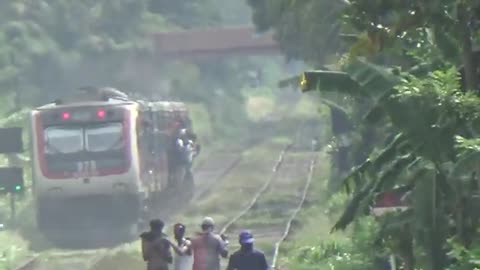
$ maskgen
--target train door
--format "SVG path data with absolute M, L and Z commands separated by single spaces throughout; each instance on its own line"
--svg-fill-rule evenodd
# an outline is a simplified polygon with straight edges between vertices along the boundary
M 153 154 L 152 150 L 153 138 L 152 112 L 149 110 L 142 110 L 139 114 L 137 121 L 137 133 L 138 157 L 140 165 L 140 170 L 142 182 L 147 188 L 149 192 L 154 192 L 153 163 Z
M 155 134 L 154 132 L 155 143 L 153 147 L 155 155 L 155 168 L 156 176 L 155 180 L 156 184 L 158 190 L 163 190 L 166 188 L 168 180 L 168 164 L 167 153 L 168 139 L 166 134 L 166 130 L 167 120 L 165 116 L 165 112 L 161 108 L 155 111 L 154 116 Z

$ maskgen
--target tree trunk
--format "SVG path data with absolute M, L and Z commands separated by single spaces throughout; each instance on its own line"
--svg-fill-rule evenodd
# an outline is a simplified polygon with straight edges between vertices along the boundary
M 432 224 L 430 232 L 430 262 L 431 270 L 440 270 L 445 269 L 446 263 L 446 256 L 445 252 L 443 248 L 446 241 L 446 236 L 444 230 L 443 232 L 444 220 L 441 218 L 444 213 L 440 212 L 443 206 L 439 197 L 441 193 L 438 186 L 439 178 L 444 176 L 437 172 L 433 180 L 432 191 L 432 204 L 431 211 L 432 209 L 431 218 Z
M 464 70 L 464 77 L 466 89 L 468 91 L 477 91 L 478 85 L 477 83 L 476 72 L 477 69 L 472 47 L 472 37 L 471 32 L 469 26 L 470 19 L 470 15 L 465 6 L 465 4 L 459 3 L 457 7 L 457 17 L 459 24 L 459 30 L 461 37 L 460 41 L 462 42 L 462 54 Z
M 404 232 L 404 237 L 406 237 L 402 240 L 404 241 L 403 252 L 402 257 L 404 265 L 404 270 L 415 270 L 415 265 L 414 244 L 414 239 L 409 226 L 408 225 L 403 228 Z

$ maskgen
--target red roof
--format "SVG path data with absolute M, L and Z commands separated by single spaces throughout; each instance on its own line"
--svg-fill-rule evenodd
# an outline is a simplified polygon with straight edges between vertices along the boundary
M 161 54 L 204 53 L 214 53 L 242 51 L 279 51 L 277 42 L 273 38 L 273 33 L 257 34 L 254 27 L 238 27 L 236 28 L 214 28 L 202 30 L 158 33 L 153 36 L 156 51 Z

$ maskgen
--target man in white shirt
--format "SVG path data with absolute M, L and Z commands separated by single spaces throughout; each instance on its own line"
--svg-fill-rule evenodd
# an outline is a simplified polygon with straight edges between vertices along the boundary
M 174 224 L 174 235 L 178 249 L 174 248 L 176 254 L 175 255 L 173 265 L 174 263 L 174 270 L 191 270 L 193 265 L 193 259 L 190 239 L 185 237 L 186 230 L 186 226 L 180 223 Z

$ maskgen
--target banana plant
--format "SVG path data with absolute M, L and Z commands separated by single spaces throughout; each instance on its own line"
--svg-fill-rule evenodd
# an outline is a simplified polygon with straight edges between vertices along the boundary
M 365 121 L 356 125 L 376 129 L 379 124 L 390 124 L 392 134 L 386 145 L 376 145 L 378 149 L 371 149 L 371 154 L 364 162 L 353 168 L 348 176 L 340 182 L 353 196 L 332 230 L 344 229 L 358 217 L 369 211 L 379 193 L 401 187 L 412 193 L 411 211 L 402 213 L 402 222 L 407 222 L 401 234 L 397 229 L 386 230 L 382 238 L 390 237 L 391 242 L 396 242 L 397 252 L 403 254 L 405 264 L 411 269 L 420 265 L 428 269 L 442 269 L 447 263 L 445 245 L 453 227 L 456 236 L 462 239 L 464 245 L 468 245 L 468 233 L 475 235 L 474 224 L 478 224 L 478 216 L 474 210 L 476 196 L 470 187 L 477 181 L 478 169 L 472 165 L 480 163 L 480 142 L 471 137 L 478 132 L 479 110 L 479 98 L 462 92 L 457 71 L 453 69 L 434 72 L 423 78 L 418 78 L 407 73 L 394 74 L 391 70 L 363 61 L 355 61 L 346 67 L 343 72 L 319 71 L 305 72 L 299 80 L 303 91 L 335 92 L 350 96 L 359 103 L 369 105 L 365 114 L 360 116 L 350 115 L 351 118 Z M 415 263 L 412 253 L 413 242 L 424 249 L 426 255 Z M 386 219 L 381 221 L 386 228 L 395 228 L 395 219 Z M 406 235 L 411 236 L 411 241 L 407 243 L 401 239 Z M 467 136 L 463 141 L 458 139 L 458 135 Z

